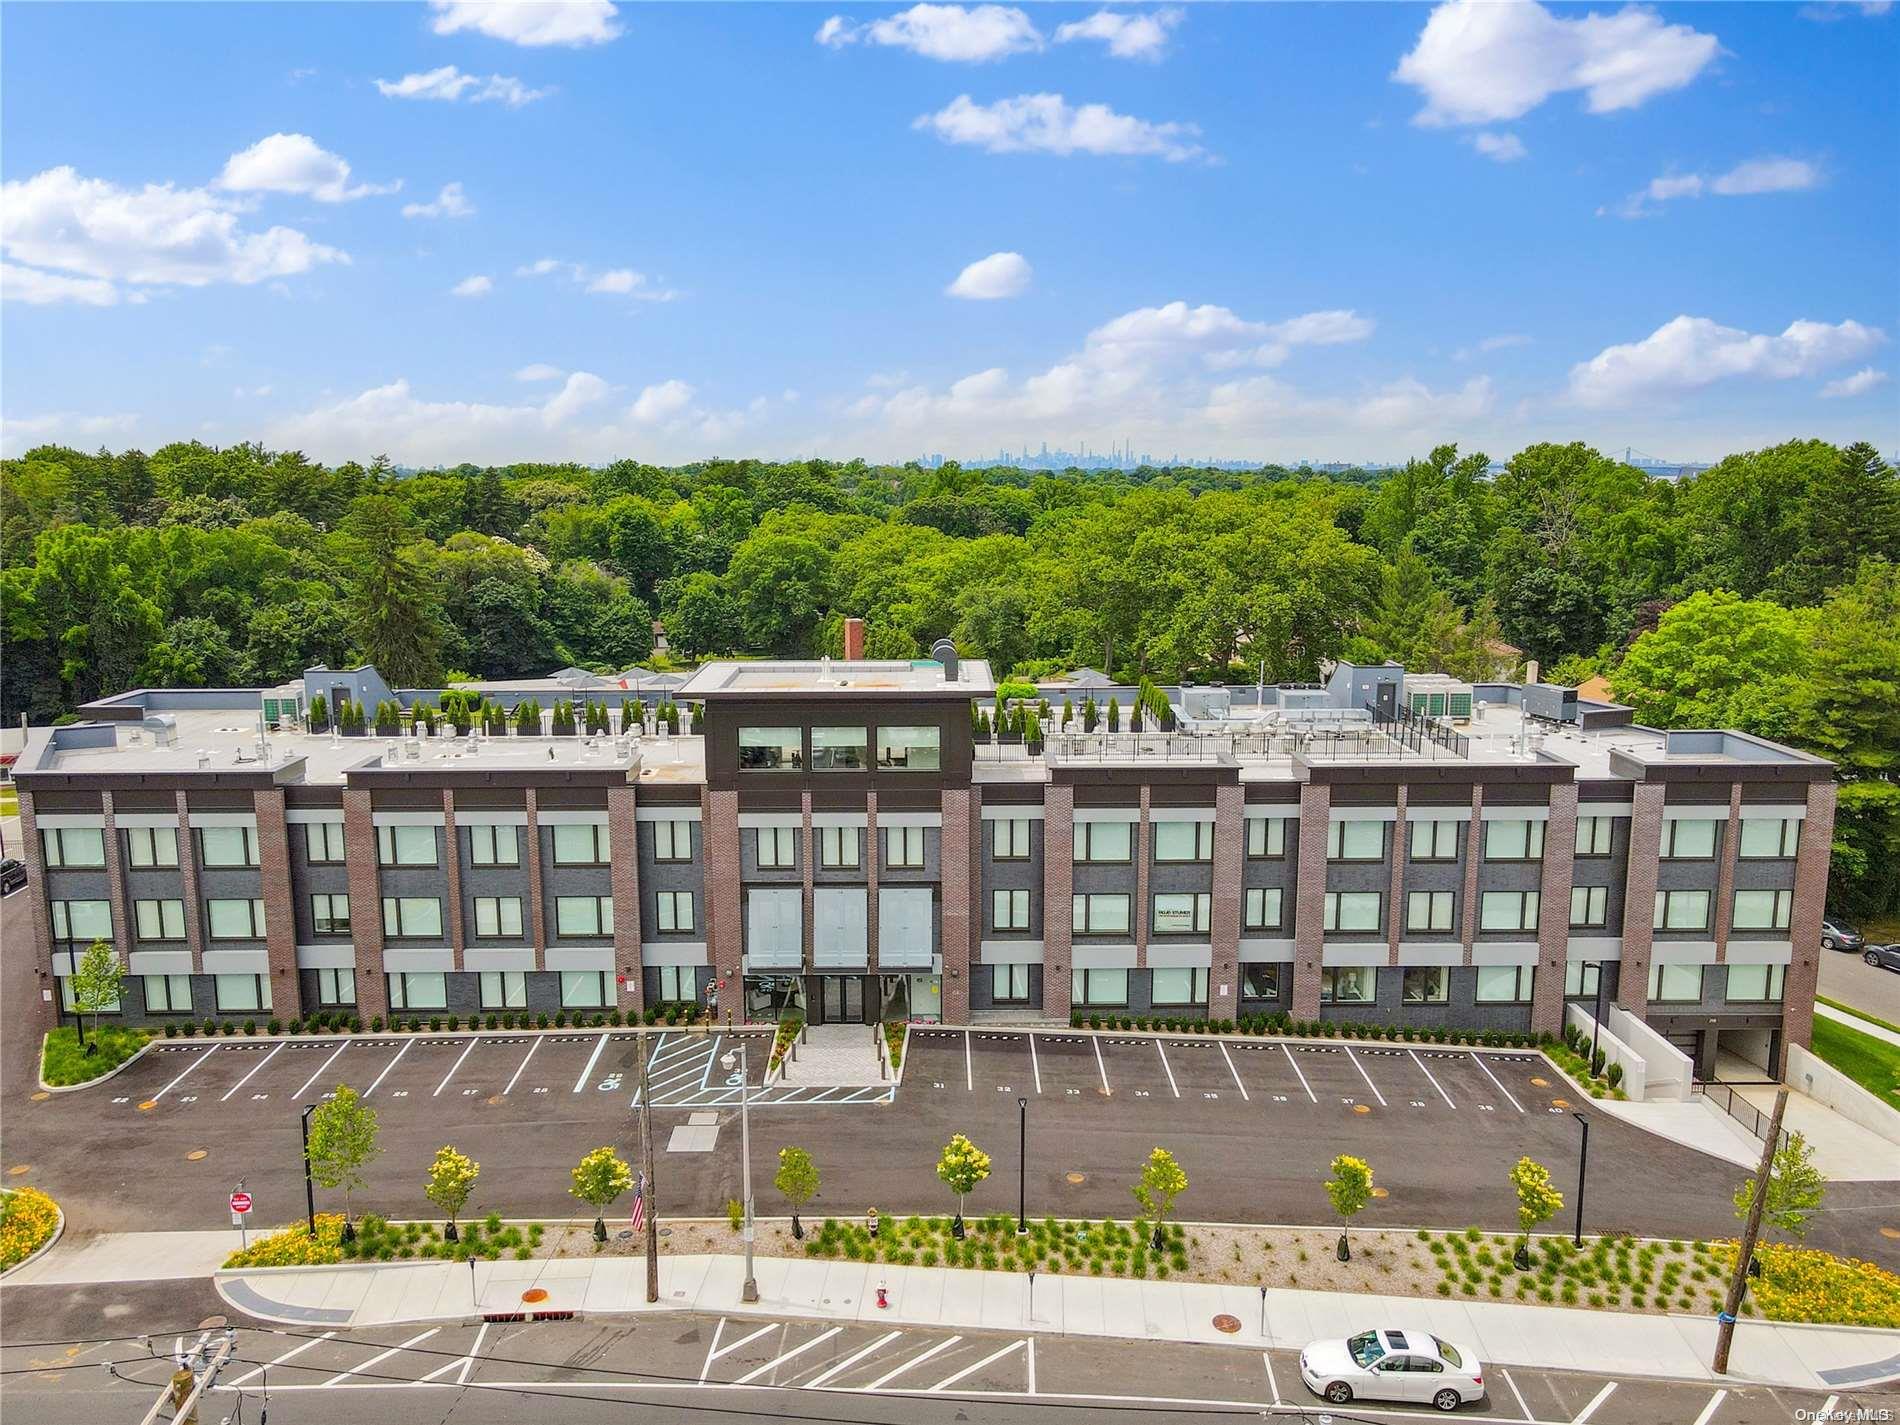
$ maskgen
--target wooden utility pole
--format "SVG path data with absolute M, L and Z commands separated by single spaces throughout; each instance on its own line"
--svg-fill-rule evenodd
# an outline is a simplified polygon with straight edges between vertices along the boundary
M 1717 1339 L 1713 1361 L 1715 1374 L 1727 1374 L 1732 1340 L 1772 1180 L 1774 1161 L 1789 1090 L 1783 1084 L 1778 1089 L 1755 1181 L 1755 1186 L 1723 1312 L 1719 1318 Z
M 646 1191 L 645 1215 L 646 1299 L 650 1305 L 659 1302 L 658 1229 L 657 1190 L 654 1168 L 650 1098 L 648 1087 L 648 1061 L 651 1036 L 643 1031 L 640 1035 L 639 1071 L 641 1112 L 641 1152 Z

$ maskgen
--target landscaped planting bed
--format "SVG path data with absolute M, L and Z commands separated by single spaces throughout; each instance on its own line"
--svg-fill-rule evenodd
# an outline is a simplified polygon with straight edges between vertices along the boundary
M 58 1224 L 58 1209 L 50 1197 L 34 1188 L 0 1189 L 0 1272 L 13 1267 L 37 1251 L 50 1239 Z
M 66 1087 L 87 1083 L 112 1071 L 138 1052 L 152 1036 L 147 1029 L 108 1024 L 87 1030 L 86 1041 L 98 1045 L 95 1053 L 87 1055 L 75 1030 L 70 1026 L 55 1028 L 47 1034 L 42 1053 L 41 1080 L 49 1086 Z
M 343 1214 L 319 1213 L 315 1238 L 303 1221 L 261 1237 L 226 1259 L 225 1268 L 325 1265 L 347 1262 L 380 1262 L 436 1259 L 462 1261 L 472 1258 L 494 1261 L 505 1256 L 521 1260 L 532 1258 L 543 1246 L 545 1227 L 540 1223 L 506 1223 L 498 1213 L 459 1224 L 459 1241 L 449 1242 L 440 1224 L 419 1222 L 394 1223 L 370 1213 L 357 1222 L 354 1241 L 342 1241 Z

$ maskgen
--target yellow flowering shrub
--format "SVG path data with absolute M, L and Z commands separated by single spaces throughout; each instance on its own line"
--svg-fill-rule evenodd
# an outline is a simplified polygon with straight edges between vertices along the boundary
M 1759 1244 L 1756 1253 L 1762 1268 L 1762 1278 L 1751 1280 L 1745 1300 L 1753 1305 L 1756 1314 L 1769 1320 L 1900 1329 L 1900 1276 L 1872 1263 L 1834 1255 L 1817 1249 L 1780 1244 Z M 1710 1257 L 1720 1265 L 1724 1279 L 1733 1270 L 1736 1243 L 1716 1243 Z
M 47 1241 L 57 1226 L 58 1212 L 52 1198 L 31 1187 L 10 1190 L 0 1190 L 0 1270 L 5 1270 L 23 1261 Z
M 225 1268 L 325 1265 L 344 1261 L 345 1253 L 341 1243 L 343 1215 L 319 1213 L 316 1218 L 316 1236 L 312 1238 L 307 1223 L 300 1222 L 253 1240 L 247 1249 L 233 1253 L 225 1262 Z

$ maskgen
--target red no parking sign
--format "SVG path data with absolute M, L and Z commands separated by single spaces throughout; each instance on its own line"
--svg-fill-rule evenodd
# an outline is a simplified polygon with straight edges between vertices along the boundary
M 252 1210 L 253 1202 L 251 1195 L 247 1192 L 241 1191 L 234 1191 L 230 1196 L 229 1202 L 231 1212 L 236 1215 L 248 1214 Z

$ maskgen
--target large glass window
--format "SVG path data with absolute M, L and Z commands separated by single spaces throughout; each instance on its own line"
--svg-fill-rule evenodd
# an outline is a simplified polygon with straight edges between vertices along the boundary
M 763 869 L 792 869 L 796 867 L 796 828 L 787 826 L 755 828 L 757 865 Z
M 586 823 L 558 823 L 553 826 L 553 860 L 556 865 L 592 865 L 605 864 L 609 858 L 609 833 L 606 824 Z
M 401 972 L 387 974 L 389 1004 L 392 1009 L 415 1010 L 446 1009 L 446 974 L 442 972 Z
M 354 969 L 321 969 L 317 971 L 318 983 L 317 1001 L 322 1006 L 354 1005 L 356 1001 Z
M 1599 987 L 1601 966 L 1595 962 L 1568 961 L 1566 965 L 1564 994 L 1568 997 L 1595 996 Z
M 1279 888 L 1250 888 L 1245 891 L 1243 903 L 1243 927 L 1251 930 L 1278 929 L 1283 925 L 1283 890 Z
M 662 862 L 687 862 L 692 860 L 692 822 L 683 820 L 652 822 L 655 860 Z
M 992 929 L 999 931 L 1027 931 L 1030 927 L 1030 891 L 1026 889 L 1000 889 L 993 892 Z
M 126 830 L 128 858 L 130 865 L 136 869 L 178 866 L 178 837 L 175 827 L 133 827 Z
M 1648 997 L 1651 1002 L 1693 1003 L 1702 1000 L 1704 966 L 1700 964 L 1688 964 L 1651 962 Z
M 803 768 L 802 733 L 798 727 L 740 727 L 738 734 L 738 766 L 740 770 L 794 770 Z
M 1790 890 L 1740 890 L 1734 893 L 1733 924 L 1734 929 L 1786 929 L 1790 927 L 1792 894 Z
M 1152 927 L 1155 934 L 1175 934 L 1208 933 L 1211 914 L 1211 893 L 1158 893 L 1153 896 Z
M 257 867 L 259 863 L 257 836 L 253 827 L 239 826 L 235 827 L 204 827 L 198 829 L 201 863 L 208 868 Z
M 890 826 L 885 829 L 886 865 L 893 868 L 920 869 L 926 865 L 926 827 Z
M 1577 929 L 1592 928 L 1603 928 L 1607 926 L 1608 888 L 1603 886 L 1577 886 L 1572 889 L 1569 927 Z
M 690 890 L 660 891 L 656 898 L 656 925 L 660 932 L 691 932 L 695 925 L 693 894 Z
M 523 928 L 522 901 L 520 897 L 476 897 L 474 903 L 475 934 L 479 937 L 520 937 Z
M 1451 931 L 1453 921 L 1454 893 L 1450 891 L 1417 891 L 1408 893 L 1406 927 L 1408 931 L 1434 932 Z
M 1441 966 L 1414 966 L 1403 969 L 1401 1003 L 1412 1004 L 1446 1003 L 1449 996 L 1449 969 Z
M 1706 931 L 1709 927 L 1711 892 L 1704 890 L 1656 891 L 1653 924 L 1654 929 Z
M 305 825 L 306 859 L 313 864 L 340 864 L 346 861 L 344 830 L 344 823 L 340 821 L 311 822 Z
M 562 1008 L 598 1008 L 607 1004 L 607 971 L 562 971 L 560 984 Z
M 933 726 L 879 726 L 877 736 L 877 755 L 879 768 L 894 770 L 940 771 L 940 728 Z
M 1251 963 L 1241 966 L 1241 993 L 1244 998 L 1275 999 L 1279 998 L 1280 982 L 1280 967 L 1276 964 Z
M 1411 859 L 1420 862 L 1450 862 L 1456 860 L 1464 828 L 1462 822 L 1446 819 L 1413 821 L 1410 833 Z
M 266 975 L 254 974 L 218 974 L 213 977 L 216 1010 L 221 1013 L 267 1011 L 272 1007 L 270 978 Z
M 1151 971 L 1151 1001 L 1156 1007 L 1205 1006 L 1208 998 L 1208 985 L 1209 971 L 1205 968 L 1156 968 Z
M 1075 825 L 1073 839 L 1073 859 L 1078 862 L 1129 862 L 1132 856 L 1133 822 L 1115 820 L 1082 822 Z
M 1537 928 L 1540 899 L 1540 893 L 1533 891 L 1487 891 L 1480 895 L 1480 929 L 1486 931 L 1531 931 Z
M 1130 897 L 1125 894 L 1077 894 L 1073 896 L 1072 929 L 1075 933 L 1093 934 L 1126 933 L 1130 928 Z
M 112 939 L 113 935 L 109 900 L 57 900 L 50 903 L 53 938 L 57 941 L 74 942 Z
M 104 834 L 102 828 L 49 827 L 41 830 L 43 861 L 47 868 L 99 868 L 105 865 Z
M 1025 860 L 1029 858 L 1031 850 L 1030 818 L 1009 818 L 993 821 L 993 860 Z
M 471 864 L 481 866 L 515 866 L 520 864 L 519 828 L 511 825 L 478 825 L 469 827 L 471 842 Z
M 1127 989 L 1128 973 L 1127 969 L 1074 969 L 1072 973 L 1072 1003 L 1079 1006 L 1123 1006 L 1127 1004 Z
M 1324 897 L 1324 930 L 1331 932 L 1377 932 L 1381 926 L 1382 895 L 1377 892 L 1327 892 Z
M 828 826 L 817 828 L 822 866 L 828 869 L 856 869 L 860 863 L 860 850 L 861 828 L 854 826 Z
M 1484 856 L 1487 861 L 1536 861 L 1542 859 L 1546 825 L 1542 820 L 1520 819 L 1500 819 L 1486 822 L 1484 828 Z
M 863 770 L 867 764 L 868 735 L 865 727 L 833 727 L 813 726 L 811 730 L 811 753 L 813 770 Z
M 1575 855 L 1580 858 L 1608 857 L 1611 853 L 1614 818 L 1608 816 L 1591 816 L 1578 819 Z
M 383 825 L 377 827 L 380 863 L 385 866 L 432 866 L 437 864 L 436 829 L 433 825 Z
M 1154 859 L 1158 862 L 1206 862 L 1212 859 L 1214 825 L 1210 822 L 1189 822 L 1157 819 L 1151 826 Z
M 57 979 L 60 1004 L 64 1010 L 70 1013 L 78 1013 L 77 1001 L 71 978 L 60 975 Z M 97 1012 L 109 1014 L 121 1013 L 122 1008 L 121 1001 L 115 996 L 110 1002 L 101 1006 Z M 88 1009 L 87 1014 L 95 1012 Z
M 1246 856 L 1252 859 L 1280 859 L 1286 855 L 1286 818 L 1250 817 L 1246 820 Z
M 662 1002 L 689 1002 L 698 1000 L 696 968 L 692 966 L 669 965 L 658 967 L 659 987 L 658 999 Z
M 382 902 L 384 929 L 386 935 L 399 938 L 438 937 L 442 934 L 441 900 L 431 897 L 385 897 Z
M 313 932 L 319 934 L 347 933 L 350 928 L 349 898 L 347 894 L 337 893 L 316 893 L 312 897 Z
M 142 977 L 146 1010 L 147 1014 L 170 1013 L 192 1013 L 193 1008 L 189 975 L 151 975 Z
M 184 901 L 175 899 L 142 900 L 134 901 L 136 936 L 141 941 L 176 941 L 185 939 Z
M 568 937 L 606 936 L 613 933 L 613 902 L 611 897 L 563 896 L 555 899 L 557 935 Z
M 264 900 L 260 899 L 234 899 L 214 898 L 206 901 L 207 922 L 211 939 L 263 939 L 266 933 Z
M 1474 1001 L 1478 1003 L 1523 1003 L 1531 1000 L 1534 975 L 1533 967 L 1527 965 L 1477 966 Z
M 1663 822 L 1660 854 L 1662 859 L 1712 859 L 1715 854 L 1719 829 L 1722 823 L 1716 819 L 1693 818 L 1674 818 Z
M 526 1007 L 525 971 L 485 971 L 480 973 L 480 998 L 483 1009 L 517 1009 Z
M 1322 967 L 1320 997 L 1322 1003 L 1371 1003 L 1375 998 L 1375 968 L 1367 966 Z
M 999 964 L 991 967 L 992 975 L 992 1002 L 999 1004 L 1027 1004 L 1030 998 L 1030 966 L 1026 964 Z
M 1787 859 L 1797 856 L 1800 822 L 1793 819 L 1744 817 L 1741 826 L 1739 854 L 1742 859 Z
M 1335 819 L 1329 822 L 1327 857 L 1329 861 L 1380 861 L 1384 855 L 1386 822 L 1371 820 L 1345 820 Z
M 1784 995 L 1785 965 L 1756 965 L 1731 963 L 1727 967 L 1726 999 L 1733 1002 L 1761 1002 L 1782 1000 Z

